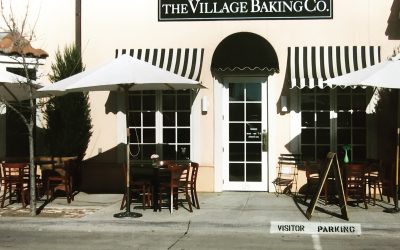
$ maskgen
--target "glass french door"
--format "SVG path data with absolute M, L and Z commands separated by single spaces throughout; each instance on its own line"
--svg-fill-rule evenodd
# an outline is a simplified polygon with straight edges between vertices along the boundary
M 268 139 L 267 116 L 267 83 L 261 79 L 249 78 L 234 78 L 225 80 L 224 97 L 224 115 L 223 119 L 224 123 L 224 159 L 223 190 L 251 191 L 267 191 L 268 187 L 267 173 L 268 171 L 267 162 Z

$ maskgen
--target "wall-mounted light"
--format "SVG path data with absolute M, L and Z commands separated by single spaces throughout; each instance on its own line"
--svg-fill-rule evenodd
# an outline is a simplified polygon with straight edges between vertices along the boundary
M 207 96 L 203 96 L 201 100 L 201 111 L 204 113 L 208 112 L 208 100 Z
M 281 112 L 288 112 L 287 101 L 287 96 L 281 96 Z

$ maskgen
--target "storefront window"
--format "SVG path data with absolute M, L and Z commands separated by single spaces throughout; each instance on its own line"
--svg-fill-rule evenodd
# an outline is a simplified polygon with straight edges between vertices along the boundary
M 302 111 L 301 115 L 302 119 L 301 148 L 304 160 L 313 160 L 322 158 L 329 152 L 330 144 L 330 94 L 325 90 L 313 89 L 304 91 L 302 93 L 301 103 Z
M 342 154 L 343 146 L 347 144 L 351 146 L 350 156 L 353 161 L 365 160 L 366 156 L 366 93 L 365 89 L 358 88 L 354 89 L 349 88 L 343 89 L 339 88 L 333 89 L 328 88 L 324 89 L 315 88 L 301 90 L 301 151 L 305 160 L 311 160 L 324 159 L 329 151 L 336 151 L 339 155 Z
M 131 150 L 131 156 L 137 161 L 149 161 L 152 154 L 159 154 L 161 159 L 178 160 L 186 160 L 190 158 L 191 130 L 190 116 L 191 114 L 191 91 L 144 91 L 140 92 L 131 92 L 129 100 L 129 123 L 131 139 L 130 138 Z

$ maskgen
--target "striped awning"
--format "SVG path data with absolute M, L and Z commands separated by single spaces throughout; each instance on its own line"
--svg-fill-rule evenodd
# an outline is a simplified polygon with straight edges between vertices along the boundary
M 321 88 L 329 86 L 323 82 L 330 78 L 332 78 L 361 69 L 375 64 L 380 62 L 380 46 L 322 46 L 316 47 L 288 47 L 288 67 L 290 75 L 291 88 L 305 88 L 303 87 L 313 88 L 317 86 Z
M 204 53 L 204 49 L 196 49 L 198 48 L 191 49 L 187 48 L 183 49 L 179 48 L 173 49 L 126 49 L 116 50 L 116 58 L 120 55 L 129 53 L 129 55 L 136 58 L 147 62 L 153 65 L 166 70 L 190 79 L 194 80 L 199 81 L 202 67 L 202 62 Z

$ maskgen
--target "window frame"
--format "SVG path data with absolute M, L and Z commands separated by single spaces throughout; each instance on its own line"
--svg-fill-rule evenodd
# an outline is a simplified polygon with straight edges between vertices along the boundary
M 129 92 L 129 105 L 128 112 L 129 130 L 131 135 L 131 139 L 129 143 L 131 151 L 131 159 L 137 164 L 150 163 L 150 154 L 158 154 L 160 159 L 169 160 L 173 160 L 179 162 L 184 162 L 188 161 L 192 158 L 193 150 L 193 136 L 192 107 L 195 93 L 191 90 L 179 90 L 155 91 L 133 91 Z M 154 97 L 154 108 L 146 109 L 143 106 L 143 97 Z M 144 141 L 145 134 L 142 132 L 146 130 L 154 130 L 154 141 Z M 174 113 L 174 120 L 172 124 L 164 125 L 165 113 Z M 174 136 L 173 141 L 165 142 L 166 130 L 174 130 Z M 145 114 L 154 113 L 154 126 L 151 120 L 146 127 L 145 122 L 144 118 Z M 179 123 L 180 113 L 187 113 L 190 115 L 183 126 Z M 164 109 L 169 103 L 163 103 L 165 97 L 172 97 L 175 102 L 171 107 Z M 184 142 L 179 141 L 178 134 L 183 132 L 189 129 L 188 138 L 186 137 Z M 175 149 L 175 157 L 165 156 L 167 147 Z M 140 107 L 135 107 L 131 100 L 136 97 L 140 97 Z M 179 157 L 178 150 L 185 151 L 183 148 L 189 148 L 189 152 L 183 157 Z M 179 100 L 183 100 L 187 98 L 189 103 L 183 104 L 188 107 L 179 106 Z M 132 115 L 136 115 L 140 114 L 140 119 L 133 122 L 135 118 L 132 119 Z M 147 147 L 147 149 L 142 149 Z

